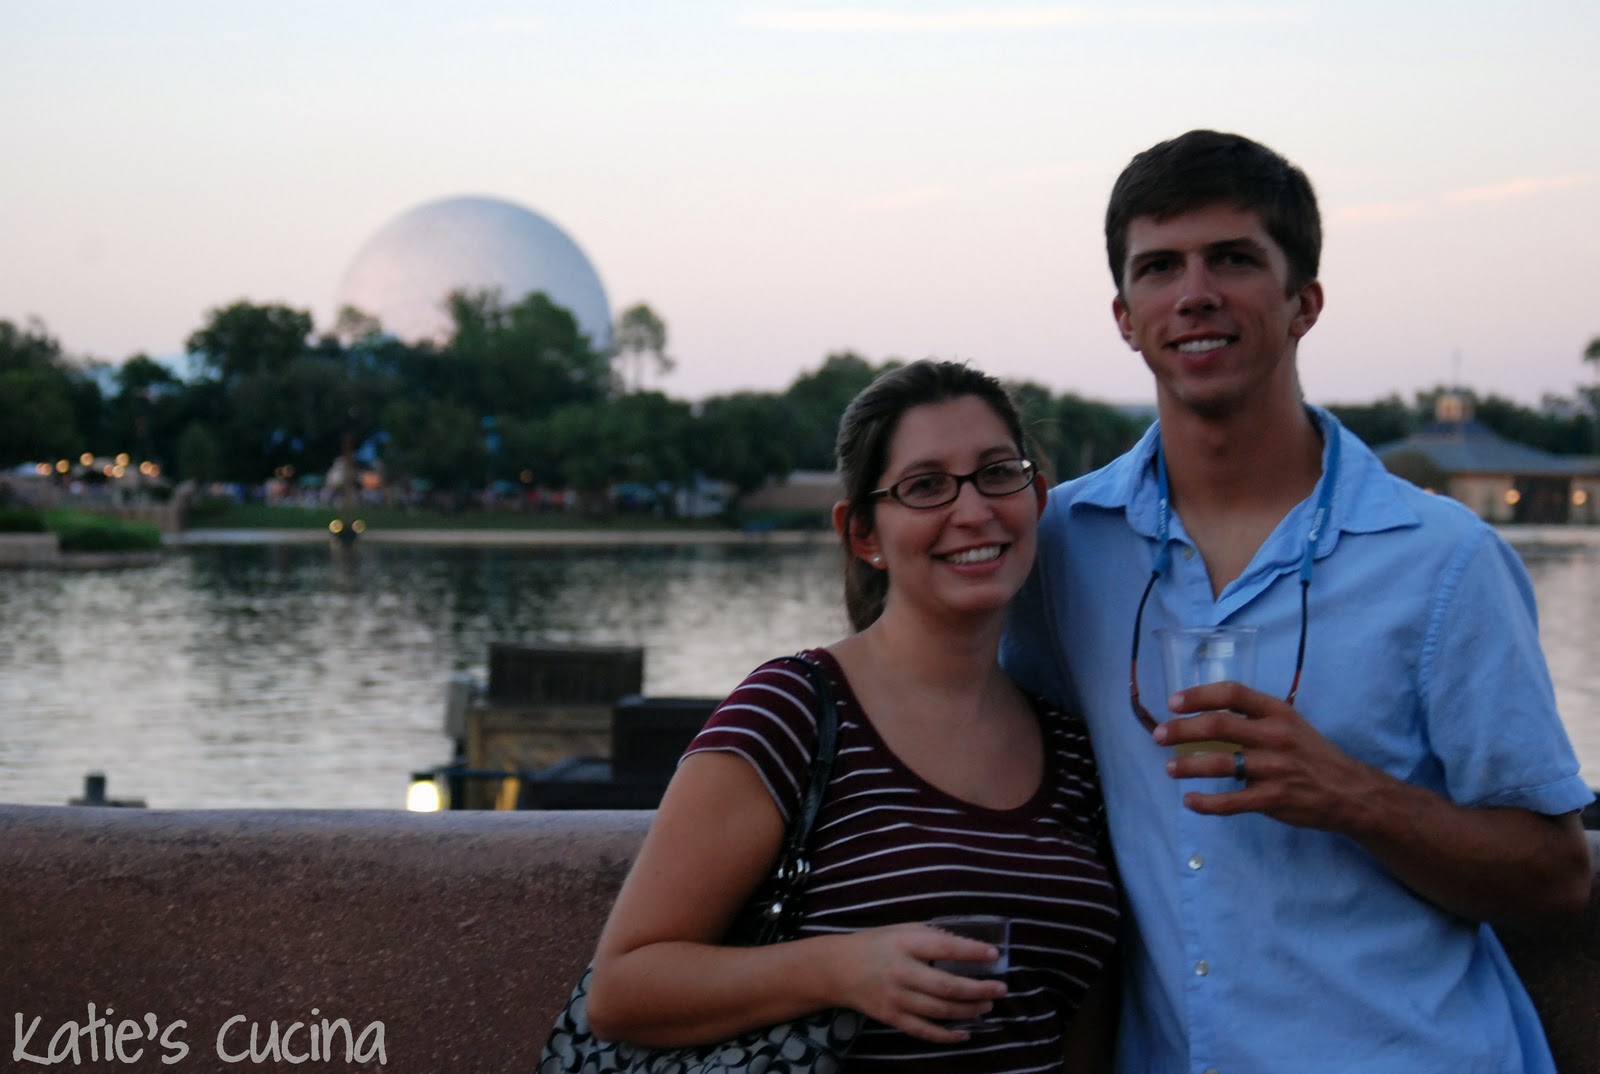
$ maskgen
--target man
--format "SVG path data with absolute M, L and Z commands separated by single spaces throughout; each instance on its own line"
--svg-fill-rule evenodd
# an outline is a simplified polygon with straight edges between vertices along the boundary
M 1135 928 L 1127 943 L 1117 1067 L 1127 1074 L 1363 1071 L 1513 1072 L 1554 1070 L 1535 1014 L 1489 925 L 1528 928 L 1583 912 L 1589 890 L 1588 856 L 1576 811 L 1592 800 L 1559 720 L 1538 640 L 1531 589 L 1518 557 L 1465 507 L 1397 480 L 1329 414 L 1300 399 L 1296 347 L 1321 315 L 1320 220 L 1306 177 L 1273 151 L 1239 136 L 1197 130 L 1137 155 L 1115 184 L 1105 224 L 1119 331 L 1155 375 L 1159 420 L 1134 449 L 1104 469 L 1055 488 L 1041 526 L 1036 574 L 1018 601 L 1004 647 L 1007 666 L 1023 683 L 1076 700 L 1090 725 L 1108 804 L 1110 831 Z M 1154 634 L 1156 628 L 1226 624 L 1258 626 L 1257 691 L 1233 682 L 1191 688 L 1168 698 Z M 1173 745 L 1223 740 L 1225 752 L 1174 753 Z

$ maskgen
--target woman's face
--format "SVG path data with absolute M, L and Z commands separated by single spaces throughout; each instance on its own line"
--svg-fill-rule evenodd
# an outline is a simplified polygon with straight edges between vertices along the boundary
M 1002 608 L 1022 585 L 1033 563 L 1037 522 L 1045 497 L 1042 479 L 1036 477 L 1028 486 L 1008 495 L 984 496 L 970 480 L 961 483 L 955 500 L 935 508 L 913 509 L 888 496 L 876 500 L 872 533 L 857 536 L 852 548 L 871 564 L 877 555 L 889 578 L 888 608 L 905 601 L 939 614 L 988 613 Z M 976 396 L 967 396 L 911 408 L 900 417 L 877 488 L 886 488 L 909 477 L 936 472 L 965 476 L 991 463 L 1020 456 L 1003 420 L 986 401 Z

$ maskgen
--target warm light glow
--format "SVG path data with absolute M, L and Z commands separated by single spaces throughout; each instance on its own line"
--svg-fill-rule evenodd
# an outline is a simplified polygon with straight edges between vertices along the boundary
M 92 453 L 86 452 L 80 456 L 79 460 L 80 464 L 87 467 L 92 465 L 95 461 Z
M 1505 502 L 1509 505 L 1515 505 L 1520 501 L 1521 495 L 1519 491 L 1513 488 L 1506 491 L 1504 495 Z
M 438 784 L 429 774 L 421 773 L 413 777 L 407 791 L 406 806 L 407 811 L 426 812 L 438 811 L 443 807 Z
M 68 461 L 63 459 L 58 461 L 55 468 L 57 472 L 64 474 L 68 472 L 70 468 L 70 464 Z
M 1584 506 L 1588 501 L 1588 494 L 1586 490 L 1582 489 L 1575 489 L 1572 494 L 1571 501 L 1574 506 Z
M 114 466 L 108 462 L 102 468 L 102 472 L 105 476 L 109 477 L 113 476 Z
M 110 468 L 111 476 L 119 479 L 125 476 L 126 472 L 125 465 L 119 464 Z
M 116 464 L 121 467 L 126 467 L 131 461 L 130 456 L 126 453 L 119 453 L 115 459 Z
M 48 476 L 52 471 L 52 467 L 47 463 L 38 463 L 35 468 L 36 473 L 41 476 Z
M 343 529 L 343 522 L 339 519 L 334 519 L 329 524 L 330 533 L 335 534 L 339 534 Z
M 355 519 L 352 524 L 352 531 L 359 534 L 364 532 L 366 527 L 364 521 L 360 519 Z

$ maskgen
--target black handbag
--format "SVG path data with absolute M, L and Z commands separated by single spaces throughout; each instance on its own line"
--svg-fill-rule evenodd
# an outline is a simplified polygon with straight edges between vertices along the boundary
M 601 1040 L 592 1033 L 585 1009 L 592 964 L 585 971 L 553 1027 L 536 1069 L 537 1074 L 817 1074 L 837 1074 L 844 1056 L 864 1022 L 864 1016 L 849 1008 L 825 1009 L 797 1019 L 748 1032 L 730 1040 L 703 1045 L 659 1048 Z M 805 885 L 810 871 L 809 840 L 831 776 L 839 727 L 831 687 L 824 671 L 809 659 L 797 656 L 784 658 L 801 666 L 816 691 L 818 737 L 807 790 L 787 834 L 774 871 L 735 921 L 726 943 L 750 946 L 792 939 L 797 934 Z

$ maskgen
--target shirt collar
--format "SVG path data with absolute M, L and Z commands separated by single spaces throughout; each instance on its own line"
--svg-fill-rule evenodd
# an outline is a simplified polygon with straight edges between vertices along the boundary
M 1421 520 L 1402 497 L 1394 479 L 1365 444 L 1324 408 L 1307 405 L 1306 409 L 1323 434 L 1325 470 L 1329 437 L 1341 437 L 1341 469 L 1329 519 L 1318 541 L 1318 557 L 1332 551 L 1340 532 L 1367 533 L 1418 525 Z M 1153 540 L 1158 531 L 1158 498 L 1155 458 L 1160 442 L 1160 428 L 1157 420 L 1128 452 L 1101 470 L 1085 478 L 1071 505 L 1072 510 L 1084 507 L 1126 511 L 1129 527 Z

